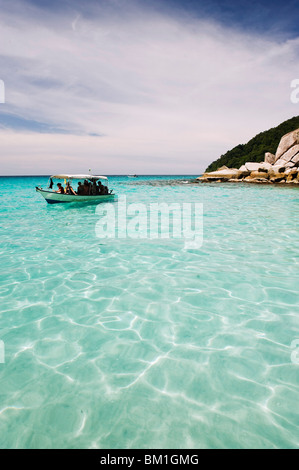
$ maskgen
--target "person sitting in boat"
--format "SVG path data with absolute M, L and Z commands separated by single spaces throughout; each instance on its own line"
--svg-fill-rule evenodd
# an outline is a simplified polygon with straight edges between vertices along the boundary
M 84 188 L 81 182 L 78 182 L 77 194 L 79 195 L 83 195 L 84 193 Z
M 65 192 L 67 194 L 73 195 L 77 195 L 75 191 L 73 189 L 69 182 L 67 182 Z
M 64 189 L 61 183 L 57 183 L 58 189 L 58 190 L 54 192 L 56 192 L 62 194 L 64 194 Z
M 93 196 L 97 195 L 97 185 L 95 180 L 93 180 L 93 182 L 91 186 L 91 193 Z
M 87 180 L 84 181 L 83 194 L 85 195 L 89 195 L 90 193 L 90 186 Z
M 103 195 L 107 194 L 105 188 L 106 188 L 99 180 L 98 187 L 98 193 L 99 195 Z

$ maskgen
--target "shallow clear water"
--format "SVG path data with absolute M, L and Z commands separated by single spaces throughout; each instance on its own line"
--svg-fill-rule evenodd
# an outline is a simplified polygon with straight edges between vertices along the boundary
M 185 177 L 110 178 L 110 185 L 118 195 L 126 195 L 128 202 L 201 202 L 204 210 L 204 240 L 200 249 L 187 249 L 181 239 L 158 240 L 97 239 L 95 228 L 99 218 L 94 205 L 78 207 L 47 204 L 34 190 L 37 183 L 46 186 L 47 177 L 1 178 L 1 285 L 0 339 L 5 345 L 5 362 L 0 364 L 0 447 L 6 448 L 298 448 L 299 355 L 294 348 L 299 346 L 298 291 L 298 240 L 299 188 L 232 184 L 188 185 L 183 183 L 168 185 L 165 180 L 185 180 Z

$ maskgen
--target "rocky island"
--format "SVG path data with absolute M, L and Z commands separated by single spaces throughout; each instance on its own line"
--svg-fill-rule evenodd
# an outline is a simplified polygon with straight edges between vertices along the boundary
M 238 168 L 230 168 L 223 166 L 212 172 L 206 172 L 201 176 L 197 178 L 197 182 L 234 182 L 257 183 L 264 183 L 268 184 L 274 183 L 299 184 L 299 128 L 284 135 L 280 141 L 275 154 L 266 151 L 263 162 L 247 162 Z

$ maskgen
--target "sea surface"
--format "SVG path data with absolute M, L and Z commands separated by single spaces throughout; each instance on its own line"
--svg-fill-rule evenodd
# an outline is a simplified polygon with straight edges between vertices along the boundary
M 182 238 L 122 238 L 97 236 L 97 227 L 102 216 L 97 206 L 49 205 L 35 190 L 36 185 L 47 186 L 47 177 L 0 177 L 1 261 L 0 296 L 0 448 L 102 448 L 106 449 L 299 448 L 299 227 L 299 188 L 242 184 L 187 184 L 189 176 L 110 177 L 109 186 L 119 196 L 127 196 L 127 207 L 148 207 L 154 202 L 203 204 L 203 243 L 198 247 L 188 248 Z

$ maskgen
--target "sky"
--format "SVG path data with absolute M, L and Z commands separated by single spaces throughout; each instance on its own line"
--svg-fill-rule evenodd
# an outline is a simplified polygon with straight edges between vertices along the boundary
M 171 174 L 200 175 L 213 160 L 240 143 L 245 143 L 257 134 L 299 114 L 299 104 L 291 101 L 291 82 L 299 76 L 299 1 L 161 0 L 88 0 L 83 2 L 75 0 L 0 0 L 0 78 L 5 86 L 5 103 L 0 102 L 0 175 L 45 175 L 61 173 L 86 173 L 90 168 L 94 174 Z

